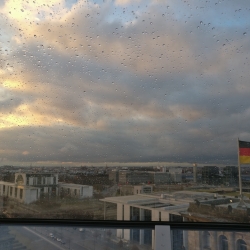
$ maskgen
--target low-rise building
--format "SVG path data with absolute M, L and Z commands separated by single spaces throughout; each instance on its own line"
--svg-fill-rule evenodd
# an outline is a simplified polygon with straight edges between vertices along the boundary
M 194 199 L 213 199 L 214 194 L 202 192 L 184 191 L 180 191 L 170 194 L 169 193 L 163 194 L 139 194 L 127 196 L 111 197 L 107 197 L 100 200 L 105 202 L 104 208 L 104 220 L 106 215 L 106 203 L 113 203 L 117 205 L 117 220 L 142 221 L 183 221 L 182 213 L 186 212 L 189 206 L 189 203 L 194 201 Z M 142 245 L 145 244 L 152 244 L 152 248 L 154 248 L 154 231 L 149 230 L 145 229 L 119 229 L 117 232 L 117 237 L 129 241 L 133 241 L 137 242 Z M 185 249 L 181 247 L 183 247 L 185 243 L 184 240 L 185 239 L 184 234 L 182 230 L 176 230 L 173 234 L 173 249 Z
M 0 181 L 0 196 L 8 197 L 22 203 L 28 204 L 39 200 L 42 195 L 57 196 L 59 195 L 59 188 L 62 192 L 64 191 L 72 197 L 82 198 L 91 197 L 93 196 L 93 186 L 71 184 L 65 183 L 58 183 L 58 174 L 48 173 L 23 173 L 19 172 L 15 174 L 15 179 L 14 183 L 8 182 Z
M 119 183 L 122 184 L 131 184 L 133 185 L 145 183 L 149 183 L 150 181 L 150 176 L 149 172 L 139 171 L 120 171 L 119 174 Z
M 119 171 L 115 170 L 113 170 L 109 172 L 109 180 L 113 181 L 114 183 L 118 183 L 119 179 Z
M 64 195 L 73 197 L 82 199 L 83 198 L 88 198 L 93 196 L 93 186 L 84 185 L 74 184 L 63 183 L 59 183 L 58 186 L 60 194 L 60 195 Z
M 166 172 L 149 172 L 150 176 L 150 183 L 153 183 L 157 185 L 166 184 L 170 184 L 172 182 L 171 175 L 170 173 Z
M 148 194 L 153 192 L 153 186 L 151 185 L 137 185 L 135 186 L 134 187 L 134 194 Z
M 37 200 L 40 198 L 40 188 L 30 186 L 26 186 L 18 185 L 14 183 L 0 181 L 0 196 L 3 196 L 11 198 L 16 200 L 20 202 L 28 204 Z
M 227 186 L 238 186 L 239 181 L 238 172 L 238 168 L 235 166 L 226 166 L 223 170 L 223 184 Z

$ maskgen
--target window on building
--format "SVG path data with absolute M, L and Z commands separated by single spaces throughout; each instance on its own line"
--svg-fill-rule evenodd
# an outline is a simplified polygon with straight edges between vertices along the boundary
M 42 178 L 43 177 L 39 176 L 37 178 L 37 184 L 40 185 L 42 184 Z
M 211 245 L 210 240 L 210 233 L 207 231 L 203 231 L 202 234 L 202 244 L 203 248 L 201 249 L 210 249 L 211 246 L 210 243 Z
M 17 197 L 17 193 L 18 189 L 16 187 L 15 189 L 15 197 Z
M 10 187 L 10 196 L 12 196 L 13 191 L 13 187 Z
M 140 208 L 136 207 L 130 206 L 130 220 L 133 221 L 139 221 L 140 219 Z
M 226 236 L 222 235 L 220 235 L 219 238 L 219 250 L 228 250 L 228 241 Z
M 143 219 L 146 221 L 151 221 L 152 219 L 152 211 L 147 209 L 142 209 L 141 213 L 143 210 L 144 214 L 144 219 L 142 216 L 142 220 Z
M 247 250 L 248 249 L 247 246 L 246 242 L 244 240 L 240 239 L 238 239 L 236 244 L 237 246 L 237 250 Z

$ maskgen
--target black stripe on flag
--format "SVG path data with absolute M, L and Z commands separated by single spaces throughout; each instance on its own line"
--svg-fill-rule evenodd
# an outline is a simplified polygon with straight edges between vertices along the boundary
M 239 148 L 250 148 L 250 142 L 243 141 L 239 141 Z

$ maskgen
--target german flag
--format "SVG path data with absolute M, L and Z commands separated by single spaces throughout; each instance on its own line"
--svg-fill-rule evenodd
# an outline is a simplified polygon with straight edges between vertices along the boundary
M 250 164 L 250 142 L 242 141 L 239 140 L 239 158 L 240 164 Z

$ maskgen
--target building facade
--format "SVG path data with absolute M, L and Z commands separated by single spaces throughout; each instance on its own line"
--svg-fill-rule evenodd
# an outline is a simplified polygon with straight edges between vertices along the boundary
M 221 183 L 222 181 L 222 179 L 219 174 L 219 168 L 216 166 L 204 166 L 202 169 L 202 183 L 204 184 L 213 185 L 217 185 Z
M 238 187 L 239 180 L 238 173 L 238 168 L 235 166 L 226 166 L 223 170 L 223 184 L 227 186 L 236 186 Z
M 64 192 L 69 196 L 77 198 L 85 198 L 93 196 L 93 187 L 91 186 L 74 184 L 62 183 L 58 183 L 58 174 L 48 173 L 23 173 L 19 172 L 15 174 L 15 179 L 14 183 L 8 182 L 0 181 L 0 196 L 7 197 L 23 203 L 28 204 L 34 202 L 38 200 L 43 196 L 56 196 L 61 195 L 59 191 Z
M 202 230 L 200 231 L 186 231 L 185 233 L 185 237 L 186 243 L 185 250 L 203 250 L 207 249 L 212 250 L 246 250 L 250 249 L 250 236 L 249 232 L 218 231 L 214 231 Z
M 58 186 L 60 194 L 61 195 L 63 195 L 77 198 L 81 199 L 84 198 L 88 198 L 93 196 L 93 186 L 84 185 L 74 184 L 59 183 Z
M 212 199 L 214 194 L 207 193 L 201 192 L 203 193 L 188 191 L 179 191 L 171 194 L 139 194 L 126 196 L 112 197 L 108 197 L 100 200 L 104 202 L 104 218 L 105 220 L 106 207 L 106 203 L 113 203 L 117 205 L 117 220 L 142 221 L 183 221 L 182 211 L 183 212 L 187 211 L 190 202 L 197 198 L 204 197 L 208 199 Z M 136 242 L 141 245 L 147 244 L 151 244 L 153 249 L 155 238 L 154 231 L 143 229 L 117 229 L 117 237 L 126 241 Z M 183 230 L 175 230 L 172 235 L 173 243 L 173 249 L 181 249 L 184 245 L 184 239 Z

